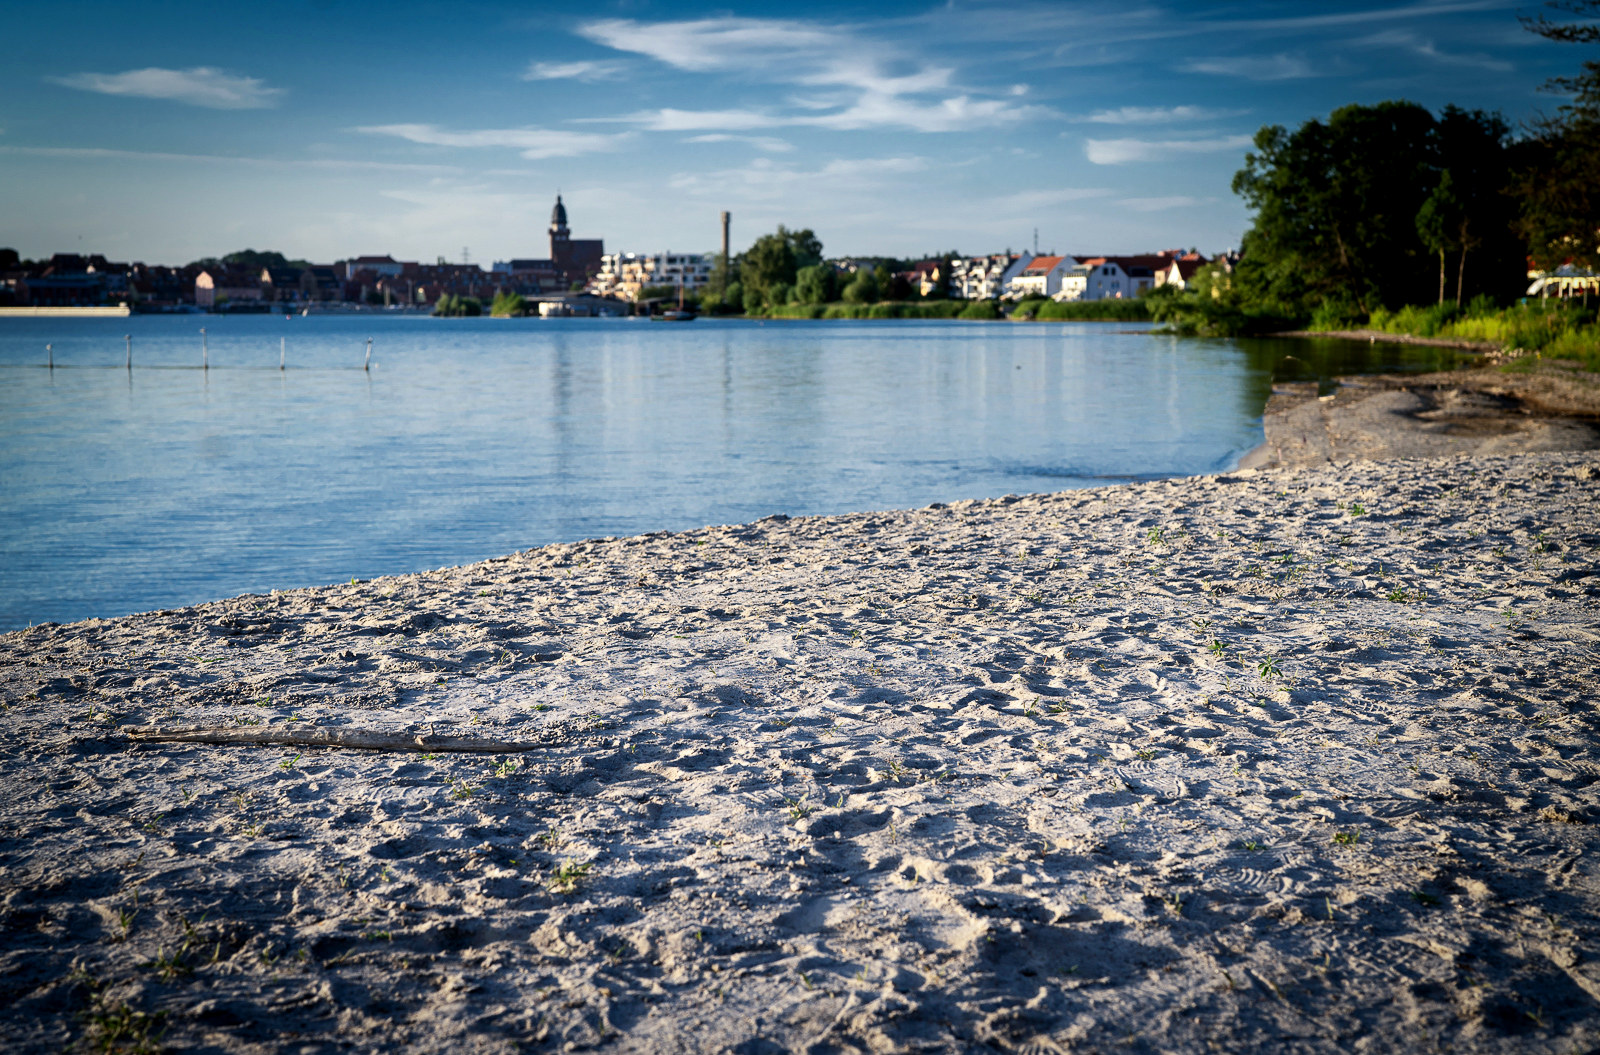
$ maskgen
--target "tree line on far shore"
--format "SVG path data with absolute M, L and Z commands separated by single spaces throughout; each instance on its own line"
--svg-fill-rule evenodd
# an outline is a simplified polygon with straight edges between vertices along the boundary
M 1436 114 L 1408 101 L 1346 106 L 1293 131 L 1274 125 L 1259 130 L 1232 187 L 1255 213 L 1236 268 L 1204 268 L 1186 289 L 1157 289 L 1149 299 L 1152 315 L 1185 333 L 1234 334 L 1307 327 L 1323 331 L 1363 327 L 1389 332 L 1497 341 L 1508 347 L 1561 355 L 1600 368 L 1600 331 L 1588 302 L 1524 303 L 1528 261 L 1549 272 L 1564 264 L 1600 271 L 1600 60 L 1589 59 L 1578 74 L 1547 85 L 1569 97 L 1553 114 L 1530 123 L 1519 137 L 1500 115 L 1449 107 Z M 1553 23 L 1543 16 L 1522 20 L 1530 31 L 1557 41 L 1600 44 L 1600 0 L 1558 0 L 1547 6 L 1579 19 Z

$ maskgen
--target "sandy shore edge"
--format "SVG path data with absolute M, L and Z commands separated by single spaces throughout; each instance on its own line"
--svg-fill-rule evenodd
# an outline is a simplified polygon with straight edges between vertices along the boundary
M 1289 468 L 853 516 L 798 518 L 544 547 L 473 565 L 0 635 L 0 765 L 1 985 L 14 1010 L 0 1024 L 8 1049 L 29 1052 L 141 1035 L 184 1048 L 481 1051 L 1299 1050 L 1559 1052 L 1600 1044 L 1600 890 L 1591 853 L 1595 821 L 1599 457 L 1563 452 Z M 518 756 L 326 746 L 131 743 L 121 726 L 467 737 L 540 745 Z

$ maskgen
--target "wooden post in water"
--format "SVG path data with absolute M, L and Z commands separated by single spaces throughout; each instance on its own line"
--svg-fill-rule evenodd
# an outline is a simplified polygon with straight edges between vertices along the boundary
M 49 369 L 53 372 L 53 345 L 47 342 L 47 364 Z
M 125 339 L 127 348 L 126 363 L 126 368 L 131 371 L 132 362 L 131 343 L 131 334 L 126 334 Z
M 280 337 L 280 371 L 285 370 L 286 338 Z
M 206 329 L 202 327 L 200 331 L 202 338 L 202 346 L 203 370 L 208 371 L 209 367 L 208 360 L 208 349 L 206 333 Z
M 370 372 L 370 359 L 373 341 L 373 338 L 368 337 L 366 343 L 366 353 L 363 367 L 364 371 Z

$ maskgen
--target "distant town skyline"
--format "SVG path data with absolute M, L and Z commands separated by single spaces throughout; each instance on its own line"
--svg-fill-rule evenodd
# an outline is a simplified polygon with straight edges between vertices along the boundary
M 1541 5 L 1490 0 L 1426 0 L 1410 3 L 980 3 L 855 5 L 734 3 L 730 6 L 652 3 L 418 5 L 402 0 L 379 9 L 333 0 L 278 5 L 69 3 L 10 12 L 0 65 L 0 179 L 7 188 L 0 243 L 31 257 L 74 251 L 174 264 L 249 247 L 322 262 L 363 253 L 481 262 L 540 254 L 555 193 L 564 195 L 574 232 L 615 250 L 704 252 L 718 246 L 720 209 L 733 212 L 735 250 L 780 224 L 814 229 L 830 255 L 1031 249 L 1077 252 L 1134 252 L 1192 244 L 1210 253 L 1237 244 L 1248 214 L 1228 188 L 1254 132 L 1264 124 L 1294 125 L 1344 104 L 1396 98 L 1500 111 L 1515 124 L 1561 103 L 1538 89 L 1549 77 L 1575 71 L 1584 54 L 1526 33 L 1516 19 Z

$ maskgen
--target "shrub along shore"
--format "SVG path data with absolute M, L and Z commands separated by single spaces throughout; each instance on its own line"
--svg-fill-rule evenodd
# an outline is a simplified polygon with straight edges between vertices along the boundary
M 890 301 L 866 304 L 842 302 L 777 305 L 746 313 L 750 317 L 797 319 L 954 319 L 992 321 L 1009 317 L 1015 321 L 1151 321 L 1148 306 L 1139 300 L 1060 303 L 1044 299 L 1024 300 L 1006 317 L 995 301 L 930 299 L 914 301 Z

